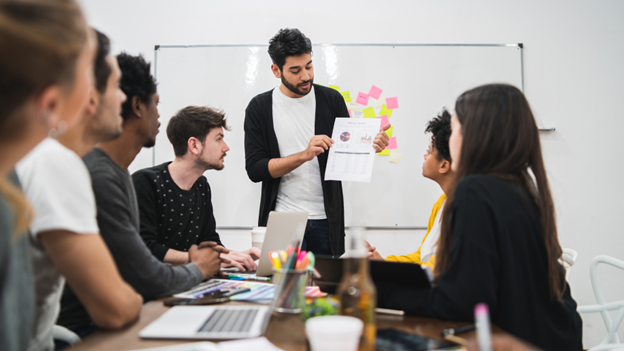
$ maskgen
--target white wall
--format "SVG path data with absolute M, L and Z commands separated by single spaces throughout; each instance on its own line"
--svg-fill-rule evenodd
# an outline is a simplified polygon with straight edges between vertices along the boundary
M 543 134 L 542 143 L 556 204 L 561 244 L 578 250 L 579 256 L 570 279 L 573 295 L 579 304 L 595 303 L 587 271 L 591 259 L 601 253 L 624 259 L 624 236 L 622 232 L 624 213 L 624 187 L 621 182 L 624 156 L 620 134 L 624 126 L 622 103 L 624 97 L 624 1 L 503 1 L 487 0 L 469 1 L 341 1 L 217 1 L 195 0 L 172 1 L 82 0 L 91 23 L 111 37 L 115 51 L 126 51 L 132 54 L 140 53 L 152 61 L 154 44 L 232 44 L 265 43 L 282 27 L 297 27 L 317 43 L 525 43 L 525 91 L 541 126 L 556 127 L 557 132 Z M 404 253 L 409 245 L 417 246 L 422 233 L 388 231 L 371 233 L 385 253 Z M 598 315 L 584 317 L 584 346 L 589 347 L 599 342 L 606 331 Z M 624 291 L 624 274 L 604 269 L 605 287 L 608 299 L 621 299 Z M 151 165 L 151 154 L 143 152 L 134 163 L 132 170 Z M 235 245 L 247 236 L 234 231 L 229 239 Z M 404 73 L 409 77 L 409 66 Z

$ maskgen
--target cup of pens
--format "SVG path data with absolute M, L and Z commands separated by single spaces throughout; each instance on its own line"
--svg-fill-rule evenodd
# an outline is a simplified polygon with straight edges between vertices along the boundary
M 291 247 L 290 245 L 287 251 L 273 251 L 269 253 L 273 267 L 273 276 L 272 281 L 276 284 L 274 301 L 272 306 L 274 311 L 282 313 L 301 313 L 305 305 L 305 288 L 310 276 L 310 272 L 314 264 L 314 256 L 312 252 L 300 251 Z

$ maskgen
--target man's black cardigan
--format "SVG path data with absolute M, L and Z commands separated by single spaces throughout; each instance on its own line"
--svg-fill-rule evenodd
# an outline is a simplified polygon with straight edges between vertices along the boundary
M 273 89 L 253 98 L 247 106 L 244 125 L 245 137 L 246 170 L 250 179 L 254 182 L 262 182 L 262 191 L 258 222 L 258 226 L 266 226 L 268 219 L 269 212 L 275 209 L 278 189 L 281 178 L 274 178 L 269 174 L 268 164 L 270 159 L 281 157 L 279 152 L 278 141 L 273 127 L 272 98 Z M 320 168 L 325 209 L 329 225 L 329 235 L 331 251 L 335 257 L 344 254 L 344 206 L 341 182 L 324 180 L 325 173 L 328 156 L 328 150 L 317 156 Z M 349 117 L 344 99 L 340 93 L 333 89 L 314 84 L 314 90 L 316 102 L 315 123 L 315 135 L 327 135 L 331 138 L 335 117 Z

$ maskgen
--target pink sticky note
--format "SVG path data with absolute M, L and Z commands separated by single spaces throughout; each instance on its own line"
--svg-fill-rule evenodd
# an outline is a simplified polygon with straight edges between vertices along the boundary
M 395 149 L 397 148 L 397 144 L 396 137 L 391 137 L 389 140 L 389 145 L 388 143 L 387 149 Z
M 382 90 L 374 85 L 373 85 L 370 90 L 368 95 L 373 98 L 377 100 L 379 99 L 382 92 Z
M 387 98 L 386 101 L 387 105 L 387 109 L 395 109 L 399 107 L 397 97 L 390 97 L 392 98 Z
M 387 124 L 389 124 L 389 120 L 386 115 L 382 115 L 384 116 L 380 116 L 376 118 L 381 118 L 381 123 L 380 127 L 382 128 Z
M 360 92 L 359 91 L 356 101 L 356 103 L 366 106 L 368 103 L 369 98 L 368 94 L 367 94 Z
M 352 113 L 353 112 L 349 111 L 348 110 L 350 118 L 353 118 Z

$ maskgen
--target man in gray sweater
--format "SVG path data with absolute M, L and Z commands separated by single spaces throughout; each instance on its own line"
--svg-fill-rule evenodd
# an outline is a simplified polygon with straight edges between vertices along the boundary
M 150 73 L 150 65 L 141 58 L 122 54 L 117 57 L 122 72 L 121 87 L 127 97 L 121 115 L 123 119 L 123 132 L 120 137 L 111 141 L 101 143 L 83 158 L 91 175 L 97 207 L 97 218 L 101 235 L 108 247 L 124 280 L 132 286 L 146 300 L 167 296 L 189 289 L 219 271 L 221 262 L 219 254 L 229 252 L 215 243 L 202 243 L 198 248 L 195 244 L 189 250 L 190 263 L 176 266 L 164 263 L 155 258 L 140 237 L 140 219 L 134 186 L 127 168 L 143 147 L 153 147 L 159 127 L 157 103 L 159 99 L 154 79 Z M 90 332 L 93 328 L 88 315 L 79 301 L 70 290 L 66 289 L 62 301 L 62 310 L 57 323 L 74 330 L 82 336 Z M 110 113 L 110 111 L 98 111 L 98 113 Z M 120 114 L 118 109 L 112 113 Z

